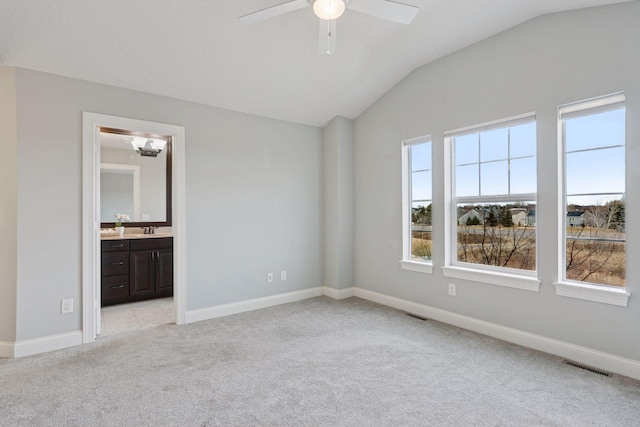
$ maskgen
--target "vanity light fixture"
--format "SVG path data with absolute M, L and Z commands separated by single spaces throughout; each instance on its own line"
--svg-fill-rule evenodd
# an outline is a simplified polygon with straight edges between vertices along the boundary
M 160 152 L 164 149 L 166 145 L 166 141 L 147 138 L 134 137 L 131 141 L 131 143 L 135 151 L 139 153 L 141 156 L 148 157 L 157 157 Z

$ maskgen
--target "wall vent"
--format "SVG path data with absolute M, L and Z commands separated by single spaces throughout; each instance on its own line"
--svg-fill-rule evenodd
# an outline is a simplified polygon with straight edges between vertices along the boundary
M 420 320 L 425 321 L 429 320 L 428 318 L 424 317 L 411 313 L 405 313 L 406 315 Z
M 564 363 L 571 366 L 575 367 L 594 373 L 604 376 L 609 377 L 611 376 L 611 374 L 605 371 L 604 371 L 575 362 L 569 360 L 565 360 Z

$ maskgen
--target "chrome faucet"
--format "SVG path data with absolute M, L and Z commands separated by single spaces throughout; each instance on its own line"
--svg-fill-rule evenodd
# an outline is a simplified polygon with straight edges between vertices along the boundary
M 150 226 L 146 227 L 140 227 L 144 230 L 144 234 L 155 234 L 155 229 L 158 228 L 153 226 Z

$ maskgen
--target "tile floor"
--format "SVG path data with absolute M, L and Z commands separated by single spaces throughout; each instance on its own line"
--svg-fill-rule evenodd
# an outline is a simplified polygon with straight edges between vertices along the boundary
M 153 327 L 174 322 L 174 317 L 173 298 L 169 297 L 138 302 L 104 307 L 101 310 L 101 336 L 109 335 Z

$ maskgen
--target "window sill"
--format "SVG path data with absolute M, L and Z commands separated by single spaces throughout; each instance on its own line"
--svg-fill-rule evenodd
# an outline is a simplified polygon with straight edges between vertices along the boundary
M 423 273 L 432 274 L 433 269 L 433 265 L 431 263 L 427 263 L 414 261 L 401 260 L 400 262 L 402 270 L 406 270 Z
M 562 282 L 553 282 L 557 295 L 573 298 L 619 306 L 627 307 L 628 300 L 631 294 L 624 289 L 617 289 L 604 286 L 592 285 L 584 283 Z
M 445 277 L 449 277 L 483 283 L 535 292 L 539 291 L 541 281 L 536 278 L 513 274 L 497 272 L 492 272 L 476 269 L 454 266 L 446 266 L 441 268 Z

